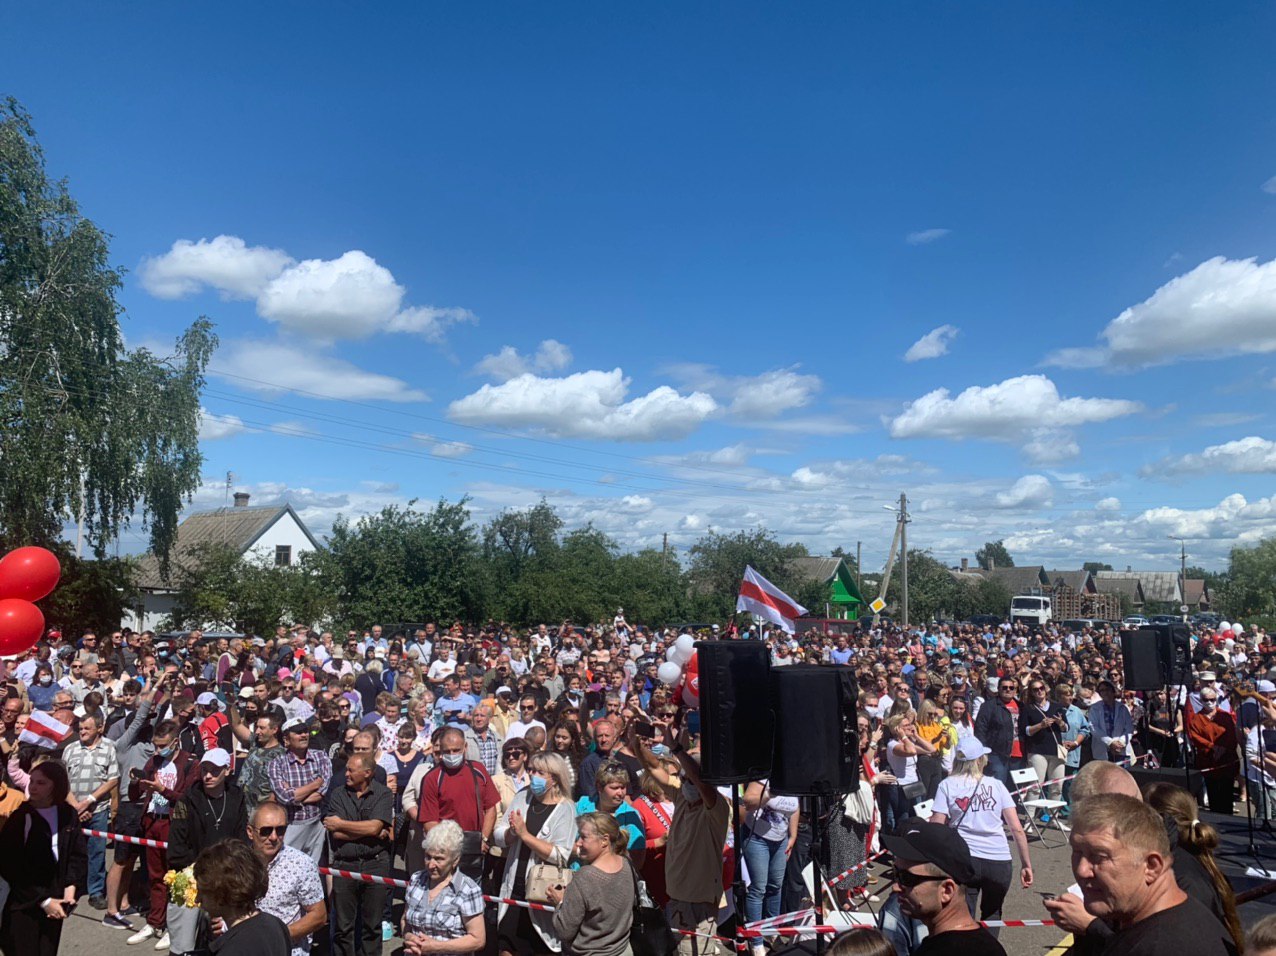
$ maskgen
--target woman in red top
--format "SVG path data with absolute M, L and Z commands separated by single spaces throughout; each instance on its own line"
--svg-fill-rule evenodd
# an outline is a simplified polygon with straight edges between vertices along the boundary
M 643 773 L 640 782 L 641 796 L 631 802 L 643 821 L 646 843 L 646 854 L 639 871 L 654 905 L 662 907 L 670 900 L 666 888 L 665 865 L 666 842 L 673 814 L 673 796 L 678 792 L 680 767 L 676 761 L 668 757 L 659 757 L 659 761 L 663 770 L 669 775 L 670 784 L 666 786 L 659 784 L 652 773 Z
M 1190 713 L 1187 719 L 1187 731 L 1196 754 L 1196 766 L 1202 773 L 1210 810 L 1217 813 L 1233 814 L 1234 787 L 1233 782 L 1239 763 L 1236 725 L 1231 715 L 1218 709 L 1217 690 L 1208 687 L 1201 690 L 1202 711 Z

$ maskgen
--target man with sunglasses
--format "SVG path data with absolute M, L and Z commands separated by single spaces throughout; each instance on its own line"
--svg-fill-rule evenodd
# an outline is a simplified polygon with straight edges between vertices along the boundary
M 966 903 L 965 887 L 976 879 L 969 849 L 955 828 L 945 825 L 914 820 L 908 822 L 897 836 L 882 836 L 882 844 L 894 857 L 893 869 L 889 873 L 903 915 L 925 924 L 929 933 L 914 956 L 1006 956 L 1006 952 L 993 935 L 974 920 Z
M 269 879 L 267 894 L 257 902 L 258 909 L 279 919 L 287 925 L 292 943 L 292 956 L 308 956 L 311 946 L 311 934 L 327 925 L 327 911 L 317 864 L 306 854 L 285 844 L 288 812 L 277 803 L 262 803 L 254 810 L 247 832 L 255 851 L 267 864 Z

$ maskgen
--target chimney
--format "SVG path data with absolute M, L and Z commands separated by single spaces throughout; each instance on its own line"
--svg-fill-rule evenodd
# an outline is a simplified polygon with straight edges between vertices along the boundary
M 961 572 L 968 572 L 968 558 L 964 557 L 961 560 Z
M 995 558 L 990 555 L 988 559 L 989 570 L 996 570 Z
M 251 494 L 244 492 L 236 492 L 233 497 L 235 508 L 247 508 Z

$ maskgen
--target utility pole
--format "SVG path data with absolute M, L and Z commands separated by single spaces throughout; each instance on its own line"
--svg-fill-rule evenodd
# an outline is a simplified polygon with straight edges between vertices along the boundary
M 903 625 L 906 629 L 909 625 L 909 588 L 908 565 L 907 524 L 909 520 L 906 493 L 901 493 L 900 497 L 899 514 L 902 569 L 902 611 Z
M 857 589 L 862 597 L 862 570 L 861 547 L 861 542 L 857 540 L 857 549 L 856 553 L 857 567 L 856 581 Z
M 1174 536 L 1168 536 L 1173 540 L 1177 540 L 1181 546 L 1181 559 L 1180 592 L 1181 606 L 1180 613 L 1186 621 L 1188 612 L 1181 609 L 1188 607 L 1186 589 L 1186 560 L 1185 539 Z

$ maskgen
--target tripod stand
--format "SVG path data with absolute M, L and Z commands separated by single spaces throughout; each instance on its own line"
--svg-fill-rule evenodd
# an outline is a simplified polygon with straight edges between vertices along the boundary
M 1252 766 L 1249 744 L 1249 732 L 1244 730 L 1241 741 L 1244 766 L 1244 784 L 1247 789 L 1246 812 L 1248 843 L 1245 854 L 1254 860 L 1257 869 L 1265 873 L 1269 873 L 1264 864 L 1255 837 L 1256 831 L 1260 831 L 1270 838 L 1276 838 L 1269 818 L 1268 791 L 1263 779 L 1268 776 L 1266 768 L 1267 735 L 1274 732 L 1264 729 L 1261 708 L 1256 725 L 1258 768 Z M 1254 822 L 1254 809 L 1256 794 L 1261 800 L 1261 821 L 1257 828 Z M 1245 700 L 1240 705 L 1238 717 L 1242 715 L 1246 705 L 1259 706 L 1255 701 Z M 1250 788 L 1250 774 L 1255 769 L 1259 769 L 1259 777 Z

